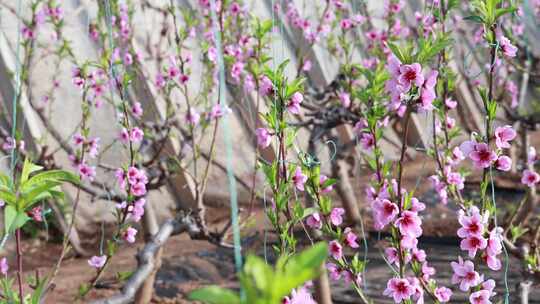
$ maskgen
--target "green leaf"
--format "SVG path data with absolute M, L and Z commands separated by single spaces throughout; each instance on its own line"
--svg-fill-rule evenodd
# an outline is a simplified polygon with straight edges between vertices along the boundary
M 69 182 L 76 185 L 79 184 L 79 177 L 70 172 L 62 170 L 52 170 L 40 173 L 39 173 L 34 176 L 27 181 L 21 185 L 23 193 L 29 190 L 28 189 L 46 181 L 49 182 Z
M 279 283 L 274 287 L 273 294 L 273 299 L 281 299 L 291 293 L 291 290 L 303 284 L 307 281 L 318 277 L 320 271 L 320 267 L 328 255 L 328 248 L 325 242 L 321 242 L 316 244 L 312 247 L 306 250 L 301 253 L 290 258 L 286 264 L 278 269 L 278 273 L 276 279 Z M 283 258 L 280 258 L 277 263 L 278 267 L 283 264 Z
M 480 16 L 476 15 L 473 15 L 465 17 L 464 16 L 463 20 L 471 21 L 476 23 L 483 24 L 484 22 L 483 18 Z
M 20 182 L 21 185 L 27 181 L 31 173 L 39 171 L 43 169 L 43 167 L 36 165 L 31 162 L 30 162 L 28 158 L 26 158 L 23 167 Z
M 9 205 L 15 206 L 16 204 L 16 197 L 11 191 L 3 189 L 0 189 L 0 200 L 2 200 Z
M 335 183 L 336 185 L 337 180 L 333 178 L 329 178 L 321 185 L 321 189 L 322 187 L 323 189 L 334 185 Z
M 513 7 L 506 7 L 508 8 L 503 8 L 497 9 L 495 15 L 495 19 L 497 19 L 504 15 L 509 13 L 513 13 L 517 11 L 517 8 Z
M 204 303 L 211 304 L 240 304 L 240 299 L 237 294 L 232 291 L 228 289 L 221 288 L 216 286 L 211 286 L 209 287 L 205 287 L 194 291 L 189 295 L 189 299 L 195 301 L 200 301 Z
M 0 173 L 0 187 L 3 186 L 7 188 L 11 187 L 12 183 L 11 182 L 11 178 L 4 174 Z
M 9 234 L 13 233 L 16 229 L 21 228 L 29 219 L 29 218 L 26 214 L 26 213 L 18 211 L 13 206 L 9 205 L 5 207 L 4 212 L 4 214 L 5 234 Z
M 58 192 L 63 193 L 57 187 L 62 183 L 54 181 L 45 181 L 30 189 L 27 189 L 27 191 L 22 193 L 23 205 L 19 207 L 23 210 L 27 208 L 31 207 L 31 205 L 39 201 L 50 198 L 54 196 L 53 192 L 58 194 Z
M 395 44 L 391 42 L 387 42 L 387 44 L 390 49 L 393 53 L 401 62 L 405 64 L 407 60 L 406 61 L 406 57 L 400 48 Z
M 265 291 L 271 286 L 274 281 L 274 274 L 272 268 L 263 261 L 263 260 L 256 256 L 249 256 L 244 267 L 244 271 L 242 275 L 247 282 L 251 282 L 256 289 L 261 291 Z

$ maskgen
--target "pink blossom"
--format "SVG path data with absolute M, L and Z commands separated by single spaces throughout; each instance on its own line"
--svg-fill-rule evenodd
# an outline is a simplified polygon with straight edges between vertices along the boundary
M 286 297 L 282 302 L 282 304 L 317 304 L 310 293 L 309 292 L 306 287 L 299 287 L 301 288 L 293 289 L 291 292 L 291 297 Z
M 6 257 L 2 257 L 0 260 L 0 273 L 3 275 L 7 275 L 8 269 L 9 271 L 9 266 Z
M 124 64 L 127 66 L 131 65 L 133 63 L 133 59 L 132 55 L 128 52 L 127 51 L 124 55 L 123 60 Z
M 82 180 L 84 180 L 93 181 L 95 177 L 96 173 L 95 171 L 95 167 L 86 165 L 87 164 L 81 163 L 83 164 L 79 164 L 78 168 L 79 174 Z
M 164 75 L 162 73 L 158 73 L 156 76 L 155 83 L 156 86 L 161 89 L 162 88 L 164 88 L 166 83 Z
M 345 214 L 345 210 L 342 208 L 333 208 L 330 214 L 330 222 L 335 226 L 340 226 L 343 222 L 343 217 L 341 217 Z
M 464 179 L 460 173 L 456 172 L 452 172 L 450 166 L 445 166 L 444 171 L 448 184 L 453 185 L 455 185 L 458 190 L 460 190 L 464 188 Z
M 329 252 L 332 257 L 336 260 L 340 260 L 342 257 L 343 253 L 341 244 L 335 240 L 329 242 Z
M 219 104 L 215 104 L 212 108 L 209 116 L 211 120 L 212 119 L 216 119 L 221 117 L 232 112 L 232 111 L 229 107 L 223 106 Z
M 35 35 L 34 31 L 30 28 L 26 26 L 23 26 L 22 31 L 22 36 L 23 36 L 25 40 L 33 40 L 35 37 Z
M 434 292 L 435 296 L 436 296 L 437 300 L 443 303 L 449 302 L 450 299 L 453 293 L 452 292 L 449 288 L 442 286 L 441 287 L 437 287 Z
M 469 236 L 461 241 L 460 245 L 460 249 L 468 251 L 469 257 L 474 258 L 476 254 L 477 250 L 481 250 L 486 248 L 487 244 L 487 240 L 482 236 L 476 235 L 469 235 Z
M 398 213 L 399 213 L 398 206 L 387 199 L 376 199 L 373 204 L 374 215 L 375 221 L 375 229 L 381 230 L 385 226 L 394 220 Z
M 511 108 L 515 108 L 518 107 L 519 103 L 519 99 L 518 98 L 519 94 L 517 85 L 514 82 L 510 80 L 506 82 L 505 88 L 508 94 L 510 95 L 511 99 Z
M 445 205 L 447 204 L 448 195 L 446 187 L 446 184 L 440 181 L 439 177 L 437 175 L 433 175 L 428 178 L 431 182 L 433 187 L 437 192 L 442 203 Z
M 99 256 L 92 256 L 88 261 L 88 263 L 90 266 L 98 269 L 103 267 L 104 266 L 107 259 L 107 256 L 103 255 Z
M 167 73 L 169 78 L 172 79 L 176 78 L 180 73 L 180 69 L 175 65 L 173 65 L 168 68 Z M 176 61 L 175 59 L 174 61 Z
M 200 115 L 195 108 L 190 108 L 186 114 L 186 120 L 189 124 L 193 126 L 197 125 L 200 120 Z
M 460 210 L 458 220 L 462 227 L 456 232 L 460 238 L 466 238 L 470 236 L 482 236 L 484 229 L 484 225 L 487 225 L 488 218 L 488 214 L 486 213 L 483 215 L 480 214 L 480 210 L 476 206 L 472 206 L 469 211 L 470 215 L 466 215 L 463 211 Z
M 401 72 L 400 71 L 401 63 L 394 55 L 388 57 L 388 61 L 387 68 L 390 72 L 390 73 L 393 78 L 397 78 L 399 77 Z
M 427 255 L 426 255 L 425 251 L 420 249 L 414 248 L 412 251 L 412 259 L 414 259 L 416 261 L 421 262 L 421 263 L 426 261 L 426 259 Z
M 426 207 L 424 203 L 419 201 L 416 197 L 412 197 L 411 200 L 411 204 L 410 211 L 417 212 L 419 212 L 425 210 Z
M 404 91 L 408 91 L 413 83 L 418 87 L 422 86 L 424 82 L 424 77 L 422 74 L 421 67 L 419 63 L 414 63 L 410 65 L 404 65 L 400 66 L 400 74 L 398 78 L 398 82 L 404 87 Z
M 445 101 L 446 108 L 447 106 L 449 109 L 453 109 L 457 107 L 457 101 L 453 100 L 449 98 L 448 97 Z
M 130 134 L 130 140 L 135 143 L 137 143 L 141 142 L 144 136 L 144 132 L 139 128 L 137 127 L 135 127 L 131 129 Z
M 409 249 L 411 250 L 417 247 L 418 243 L 418 238 L 413 235 L 407 234 L 403 234 L 401 237 L 400 242 L 400 246 L 404 249 Z
M 495 163 L 496 168 L 499 170 L 504 171 L 508 171 L 511 169 L 512 163 L 512 159 L 509 157 L 505 155 L 500 155 Z
M 134 243 L 136 239 L 135 240 L 136 233 L 137 235 L 137 231 L 135 228 L 129 227 L 125 230 L 125 231 L 123 235 L 123 239 L 129 243 Z
M 128 207 L 128 217 L 134 221 L 139 222 L 144 214 L 144 205 L 146 204 L 146 200 L 144 198 L 140 198 L 134 202 L 134 204 Z
M 501 149 L 506 148 L 510 148 L 510 146 L 509 141 L 513 140 L 516 136 L 516 131 L 509 125 L 505 125 L 507 126 L 497 127 L 494 134 L 495 134 L 496 142 L 497 147 Z
M 316 212 L 312 214 L 307 218 L 306 223 L 310 228 L 315 229 L 321 229 L 322 227 L 322 222 L 320 214 L 317 212 Z
M 501 234 L 504 230 L 500 227 L 496 227 L 492 229 L 489 235 L 486 250 L 486 262 L 489 268 L 495 271 L 500 270 L 501 266 L 501 261 L 496 256 L 502 253 L 502 239 Z
M 347 227 L 344 231 L 345 238 L 345 242 L 349 247 L 354 248 L 358 248 L 359 246 L 359 244 L 357 242 L 357 237 L 355 233 L 353 232 L 351 228 Z
M 251 74 L 246 74 L 245 78 L 244 76 L 243 88 L 245 93 L 248 94 L 254 90 L 256 86 L 255 80 Z
M 132 166 L 131 165 L 128 169 L 127 173 L 127 177 L 130 184 L 134 184 L 138 182 L 139 177 L 140 173 L 138 169 L 136 167 Z
M 395 225 L 399 228 L 401 235 L 407 235 L 415 237 L 419 237 L 422 233 L 421 220 L 417 213 L 410 211 L 403 211 L 401 217 L 396 220 Z
M 235 82 L 240 82 L 240 78 L 242 73 L 244 69 L 244 63 L 239 61 L 238 61 L 234 63 L 231 69 L 231 77 L 237 81 Z
M 263 76 L 260 81 L 260 83 L 259 92 L 264 96 L 268 96 L 272 94 L 274 90 L 273 89 L 273 84 L 271 80 L 266 76 Z
M 340 92 L 339 95 L 339 99 L 343 107 L 347 108 L 349 107 L 351 103 L 350 96 L 348 93 L 344 92 Z
M 302 66 L 302 71 L 307 72 L 309 72 L 310 71 L 312 67 L 312 63 L 311 60 L 305 60 Z
M 438 75 L 438 71 L 433 70 L 429 74 L 422 87 L 421 92 L 420 100 L 421 102 L 421 108 L 426 111 L 434 109 L 433 108 L 432 103 L 436 96 L 435 88 Z
M 217 51 L 215 47 L 211 46 L 208 50 L 207 55 L 208 60 L 214 63 L 218 62 L 217 61 Z
M 43 210 L 42 206 L 37 206 L 33 208 L 28 212 L 31 217 L 37 222 L 43 222 Z
M 339 268 L 336 264 L 332 263 L 327 263 L 326 266 L 326 268 L 328 271 L 331 279 L 336 281 L 340 279 L 341 277 L 341 272 Z
M 398 266 L 400 262 L 398 250 L 396 248 L 392 247 L 387 247 L 384 252 L 387 260 L 389 264 L 394 264 Z
M 422 270 L 422 279 L 426 281 L 429 281 L 431 276 L 435 275 L 436 271 L 434 267 L 429 266 L 427 262 L 424 262 L 422 265 L 421 272 Z
M 481 278 L 479 274 L 474 270 L 474 266 L 473 262 L 469 261 L 464 261 L 460 256 L 457 264 L 456 262 L 450 262 L 454 273 L 451 280 L 452 284 L 460 284 L 460 289 L 465 292 L 469 290 L 470 287 L 474 287 L 481 283 Z
M 347 18 L 340 20 L 340 26 L 342 30 L 347 30 L 353 27 L 354 25 L 352 20 Z
M 180 74 L 179 76 L 179 80 L 182 85 L 185 85 L 189 80 L 189 76 L 185 74 Z
M 125 187 L 125 177 L 124 170 L 120 168 L 117 168 L 115 172 L 115 176 L 120 187 L 123 188 Z
M 375 143 L 375 141 L 373 135 L 370 133 L 365 132 L 361 134 L 360 142 L 361 144 L 363 149 L 368 151 L 372 149 Z
M 268 147 L 271 143 L 271 136 L 267 129 L 263 128 L 257 128 L 255 132 L 256 134 L 257 139 L 257 143 L 259 147 L 264 148 Z
M 97 157 L 97 156 L 99 152 L 99 146 L 100 138 L 96 138 L 98 137 L 90 139 L 89 144 L 89 146 L 88 155 L 93 158 Z
M 521 182 L 529 187 L 535 187 L 535 186 L 539 181 L 540 183 L 540 176 L 537 172 L 527 169 L 523 171 Z
M 404 300 L 409 300 L 415 292 L 414 288 L 407 279 L 393 278 L 388 281 L 386 290 L 384 290 L 383 295 L 394 298 L 395 303 L 400 303 Z
M 133 114 L 136 118 L 141 118 L 142 114 L 143 116 L 143 111 L 142 106 L 140 102 L 135 102 L 132 107 L 131 110 Z
M 470 295 L 469 300 L 471 304 L 492 304 L 492 303 L 489 299 L 491 295 L 491 292 L 487 290 L 480 290 L 475 292 Z
M 465 157 L 463 153 L 459 147 L 454 147 L 452 150 L 452 154 L 448 157 L 447 158 L 449 165 L 454 166 L 458 164 L 463 160 L 465 159 Z
M 290 99 L 287 105 L 287 109 L 290 113 L 295 114 L 299 114 L 300 112 L 300 105 L 303 100 L 303 96 L 301 93 L 297 92 L 295 92 Z
M 241 8 L 239 4 L 235 2 L 233 2 L 232 4 L 231 2 L 230 8 L 229 8 L 232 15 L 236 16 L 237 15 L 241 12 Z
M 515 57 L 518 49 L 516 48 L 518 47 L 514 46 L 508 38 L 504 36 L 500 36 L 502 37 L 499 37 L 499 43 L 503 53 L 505 55 L 508 57 Z
M 86 139 L 80 134 L 78 133 L 74 135 L 73 136 L 73 144 L 78 147 L 83 145 Z
M 479 168 L 486 168 L 490 167 L 493 162 L 497 160 L 497 156 L 494 152 L 490 150 L 488 145 L 485 143 L 476 143 L 473 147 L 473 151 L 468 154 L 469 158 L 473 161 L 474 165 Z M 466 155 L 467 153 L 463 149 L 462 150 Z
M 16 148 L 16 141 L 15 139 L 11 137 L 7 137 L 4 142 L 2 146 L 2 149 L 7 151 L 12 150 Z
M 131 193 L 136 196 L 142 196 L 146 194 L 146 186 L 144 183 L 141 182 L 131 185 Z
M 293 182 L 295 186 L 298 191 L 304 191 L 304 185 L 307 180 L 308 179 L 306 175 L 302 173 L 302 169 L 299 167 L 297 167 L 294 175 L 292 178 Z

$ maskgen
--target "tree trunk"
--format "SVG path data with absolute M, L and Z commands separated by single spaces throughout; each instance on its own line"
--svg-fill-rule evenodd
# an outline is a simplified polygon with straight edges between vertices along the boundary
M 155 255 L 155 266 L 153 272 L 148 277 L 144 283 L 137 292 L 134 302 L 136 304 L 147 304 L 151 301 L 154 289 L 154 284 L 157 271 L 161 268 L 161 259 L 163 248 L 164 247 L 160 247 Z M 145 203 L 145 213 L 143 219 L 143 227 L 145 234 L 145 241 L 150 241 L 154 235 L 158 232 L 159 226 L 157 222 L 157 218 L 155 214 L 154 209 L 150 202 Z
M 321 273 L 320 277 L 316 280 L 315 281 L 314 285 L 315 289 L 315 300 L 316 300 L 318 304 L 332 304 L 330 285 L 325 265 L 321 265 Z
M 337 159 L 333 164 L 332 171 L 333 169 L 333 174 L 338 180 L 336 187 L 337 192 L 341 200 L 347 216 L 351 222 L 357 226 L 361 226 L 361 217 L 356 197 L 352 186 L 350 180 L 348 172 L 349 166 L 345 159 Z

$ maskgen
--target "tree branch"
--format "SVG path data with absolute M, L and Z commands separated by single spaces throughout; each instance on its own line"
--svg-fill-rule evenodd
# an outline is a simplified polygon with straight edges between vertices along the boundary
M 155 258 L 155 253 L 161 248 L 171 235 L 187 232 L 191 235 L 195 235 L 199 234 L 199 229 L 191 217 L 184 217 L 179 220 L 171 219 L 165 222 L 151 241 L 146 244 L 141 252 L 137 256 L 139 267 L 132 275 L 122 289 L 121 293 L 108 298 L 92 302 L 92 304 L 124 304 L 131 303 L 133 300 L 137 291 L 145 281 L 150 274 L 155 270 L 156 263 Z

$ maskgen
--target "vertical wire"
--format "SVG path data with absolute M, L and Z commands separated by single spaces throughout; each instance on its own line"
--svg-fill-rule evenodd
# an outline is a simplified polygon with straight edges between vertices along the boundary
M 229 115 L 225 115 L 223 118 L 223 125 L 224 137 L 226 148 L 226 165 L 228 181 L 229 181 L 228 185 L 230 194 L 231 214 L 231 221 L 233 229 L 234 254 L 235 264 L 237 272 L 240 272 L 242 268 L 241 243 L 238 216 L 238 203 L 236 185 L 233 169 L 233 156 L 232 141 L 230 127 Z M 216 4 L 215 0 L 210 0 L 211 8 L 212 29 L 214 34 L 217 54 L 217 59 L 219 71 L 219 87 L 218 92 L 219 102 L 222 106 L 227 107 L 227 101 L 225 97 L 225 69 L 223 59 L 220 31 L 217 28 L 218 21 L 216 14 Z
M 19 58 L 20 54 L 21 27 L 22 20 L 19 19 L 17 29 L 17 42 L 15 58 L 15 86 L 14 95 L 12 101 L 12 123 L 11 136 L 15 143 L 15 147 L 11 150 L 10 157 L 10 173 L 13 177 L 14 181 L 14 173 L 16 161 L 16 155 L 17 145 L 15 140 L 17 119 L 17 97 L 20 93 L 21 88 L 20 71 L 20 62 Z M 4 235 L 0 243 L 0 249 L 4 247 L 5 244 L 9 237 L 8 231 L 4 231 Z M 17 11 L 17 15 L 21 16 L 22 1 L 18 0 Z
M 21 87 L 21 74 L 20 67 L 21 69 L 20 55 L 21 33 L 21 25 L 22 21 L 19 18 L 17 28 L 17 38 L 15 60 L 15 88 L 13 97 L 12 102 L 12 123 L 11 136 L 14 141 L 16 136 L 17 118 L 17 110 L 18 96 L 20 95 Z M 11 174 L 14 175 L 14 171 L 16 163 L 16 155 L 17 145 L 15 141 L 15 147 L 11 151 L 11 161 L 10 166 Z M 21 16 L 22 5 L 22 1 L 18 0 L 17 8 L 17 12 L 18 16 Z

